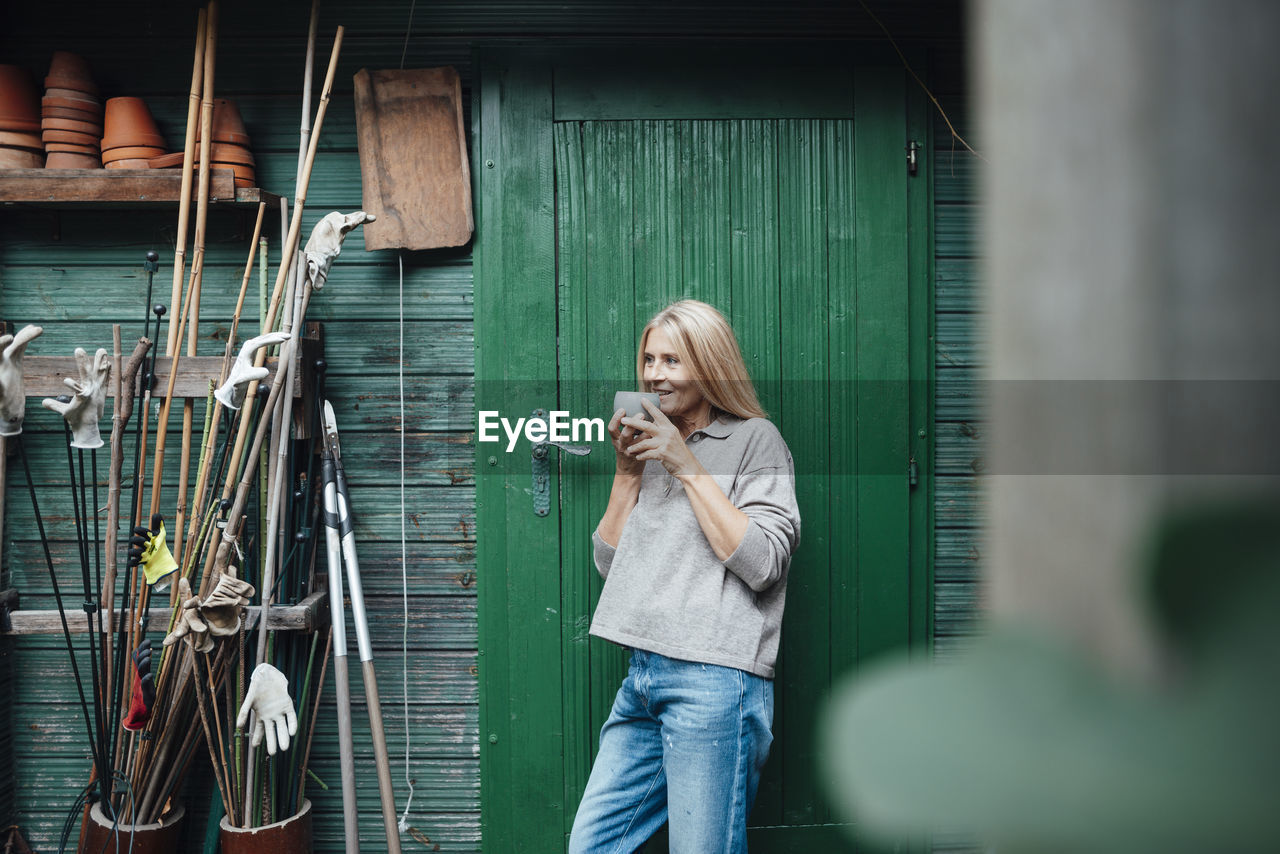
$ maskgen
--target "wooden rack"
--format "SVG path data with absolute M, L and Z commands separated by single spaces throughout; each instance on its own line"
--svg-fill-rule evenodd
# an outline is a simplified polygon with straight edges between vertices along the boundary
M 176 204 L 181 197 L 182 170 L 130 170 L 88 169 L 84 170 L 0 169 L 0 205 L 23 204 L 71 208 L 110 205 Z M 215 206 L 241 206 L 256 207 L 259 202 L 267 202 L 269 207 L 278 208 L 281 197 L 258 188 L 235 188 L 233 172 L 216 168 L 211 172 L 210 201 Z

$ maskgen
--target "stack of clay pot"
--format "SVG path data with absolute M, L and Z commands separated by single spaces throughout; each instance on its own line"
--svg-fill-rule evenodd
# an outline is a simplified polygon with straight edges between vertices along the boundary
M 42 168 L 45 164 L 44 149 L 40 134 L 39 95 L 29 75 L 23 68 L 12 65 L 0 65 L 0 168 Z
M 45 79 L 45 93 L 42 103 L 42 139 L 47 153 L 46 168 L 90 169 L 100 167 L 100 142 L 103 130 L 103 108 L 98 88 L 92 77 L 87 64 L 80 56 L 64 51 L 57 51 L 53 54 L 48 75 Z
M 211 144 L 211 159 L 213 170 L 230 169 L 234 174 L 234 185 L 238 188 L 252 187 L 256 185 L 255 160 L 250 148 L 250 142 L 238 109 L 233 101 L 215 98 L 212 118 L 213 140 Z M 181 167 L 184 154 L 179 152 L 150 160 L 152 168 Z M 197 145 L 194 156 L 197 166 L 200 159 L 199 130 L 197 130 Z
M 114 97 L 106 102 L 105 131 L 102 142 L 102 165 L 109 169 L 149 169 L 151 160 L 165 154 L 165 141 L 144 101 L 136 97 Z

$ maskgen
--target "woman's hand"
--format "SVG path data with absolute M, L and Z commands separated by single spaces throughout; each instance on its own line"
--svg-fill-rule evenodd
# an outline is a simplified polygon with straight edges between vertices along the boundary
M 644 436 L 628 444 L 624 452 L 637 461 L 658 460 L 674 476 L 701 474 L 705 472 L 689 448 L 676 425 L 655 405 L 648 400 L 642 400 L 642 404 L 653 417 L 653 422 L 637 418 L 621 418 L 621 424 Z
M 636 429 L 622 425 L 626 411 L 620 408 L 614 414 L 607 427 L 616 455 L 616 470 L 618 474 L 629 475 L 640 475 L 644 468 L 644 461 L 638 460 L 629 453 L 630 447 L 640 440 L 640 435 Z

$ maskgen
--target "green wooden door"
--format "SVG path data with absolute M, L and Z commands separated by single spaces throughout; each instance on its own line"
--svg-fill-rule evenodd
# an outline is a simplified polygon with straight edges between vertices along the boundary
M 753 851 L 839 850 L 841 844 L 816 776 L 815 719 L 833 679 L 874 654 L 928 639 L 926 465 L 911 484 L 911 459 L 926 460 L 927 336 L 927 182 L 909 175 L 904 150 L 920 124 L 900 66 L 856 64 L 824 57 L 763 68 L 723 53 L 694 63 L 578 55 L 493 57 L 482 65 L 480 136 L 481 225 L 477 262 L 478 404 L 519 417 L 538 407 L 606 418 L 613 390 L 633 387 L 637 334 L 651 315 L 672 300 L 690 296 L 717 305 L 733 323 L 764 405 L 794 451 L 803 541 L 792 565 L 776 688 L 775 743 L 751 823 Z M 482 665 L 482 779 L 485 848 L 490 851 L 552 851 L 563 846 L 595 752 L 597 736 L 626 668 L 626 653 L 586 632 L 601 585 L 590 558 L 590 536 L 607 500 L 613 466 L 607 442 L 587 458 L 553 457 L 550 514 L 537 516 L 529 492 L 530 447 L 524 442 L 511 454 L 481 445 L 478 521 Z

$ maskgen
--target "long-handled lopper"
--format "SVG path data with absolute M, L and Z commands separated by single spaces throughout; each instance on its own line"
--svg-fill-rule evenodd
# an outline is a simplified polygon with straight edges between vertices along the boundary
M 365 689 L 389 854 L 400 854 L 401 849 L 389 760 L 386 744 L 366 611 L 364 601 L 347 484 L 342 463 L 335 415 L 327 400 L 324 405 L 324 438 L 326 450 L 332 458 L 336 503 L 343 561 L 345 565 L 347 585 L 355 627 Z M 329 488 L 326 482 L 326 499 Z

